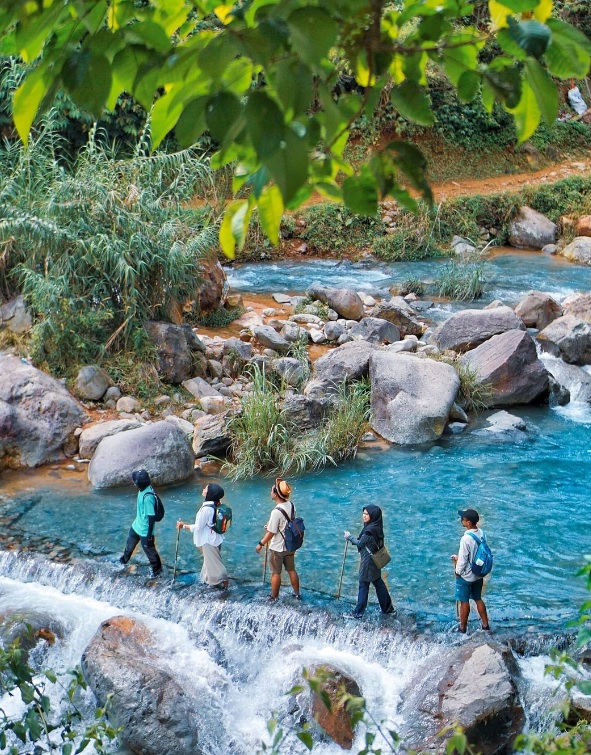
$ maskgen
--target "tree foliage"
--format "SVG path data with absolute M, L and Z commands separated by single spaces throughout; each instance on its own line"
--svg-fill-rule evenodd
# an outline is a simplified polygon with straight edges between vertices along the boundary
M 144 4 L 125 0 L 4 0 L 0 12 L 1 54 L 20 56 L 32 67 L 14 96 L 14 122 L 25 141 L 37 115 L 62 87 L 78 106 L 99 116 L 105 107 L 113 108 L 119 96 L 126 91 L 151 113 L 153 148 L 173 129 L 181 145 L 192 145 L 206 129 L 219 145 L 213 165 L 234 164 L 234 192 L 248 187 L 247 195 L 230 203 L 219 232 L 223 248 L 230 255 L 244 240 L 253 207 L 258 206 L 260 221 L 270 240 L 277 241 L 283 208 L 298 206 L 315 190 L 361 214 L 374 215 L 380 199 L 389 194 L 405 207 L 416 206 L 410 188 L 430 200 L 424 160 L 417 148 L 396 139 L 384 145 L 355 170 L 343 155 L 349 130 L 361 113 L 371 114 L 385 90 L 402 116 L 423 126 L 434 123 L 425 73 L 430 65 L 442 70 L 465 103 L 480 95 L 489 113 L 497 101 L 513 115 L 520 141 L 531 135 L 541 121 L 554 122 L 559 99 L 552 78 L 583 77 L 589 70 L 591 43 L 581 31 L 552 16 L 553 0 L 488 0 L 489 23 L 484 25 L 474 16 L 475 4 L 462 0 L 245 0 L 221 5 L 220 0 L 153 0 Z M 356 79 L 355 91 L 334 95 L 334 85 L 344 62 Z M 480 52 L 491 38 L 496 38 L 496 52 L 484 62 Z

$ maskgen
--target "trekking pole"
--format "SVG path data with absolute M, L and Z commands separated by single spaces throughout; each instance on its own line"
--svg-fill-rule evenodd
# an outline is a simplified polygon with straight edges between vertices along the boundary
M 174 583 L 176 578 L 176 574 L 177 564 L 179 545 L 180 533 L 181 529 L 177 527 L 177 533 L 175 553 L 174 563 L 173 576 L 172 583 Z
M 267 568 L 268 550 L 268 544 L 266 544 L 265 549 L 264 565 L 263 572 L 262 582 L 263 586 L 265 584 L 266 572 Z
M 339 581 L 338 590 L 336 596 L 337 601 L 340 599 L 342 583 L 343 579 L 345 565 L 347 552 L 349 542 L 347 539 L 345 542 L 345 546 L 342 564 Z

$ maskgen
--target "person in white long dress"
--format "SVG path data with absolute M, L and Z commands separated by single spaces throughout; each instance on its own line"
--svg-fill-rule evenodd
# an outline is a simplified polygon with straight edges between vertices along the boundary
M 197 512 L 194 524 L 185 523 L 181 520 L 177 520 L 177 528 L 192 531 L 194 545 L 200 549 L 203 555 L 203 566 L 201 572 L 201 581 L 213 587 L 218 587 L 222 589 L 227 589 L 229 584 L 227 572 L 221 558 L 221 545 L 224 540 L 224 536 L 213 529 L 215 519 L 216 507 L 224 496 L 224 491 L 222 487 L 214 482 L 206 485 L 202 492 L 204 499 L 203 503 Z

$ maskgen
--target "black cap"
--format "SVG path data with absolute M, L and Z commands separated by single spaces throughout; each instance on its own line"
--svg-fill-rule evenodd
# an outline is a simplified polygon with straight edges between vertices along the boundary
M 150 485 L 150 476 L 146 469 L 141 469 L 139 470 L 135 470 L 132 474 L 132 480 L 135 485 L 141 490 L 145 489 L 146 487 Z
M 473 524 L 477 524 L 480 518 L 478 512 L 473 509 L 468 509 L 464 510 L 458 510 L 458 514 L 462 519 L 466 519 Z

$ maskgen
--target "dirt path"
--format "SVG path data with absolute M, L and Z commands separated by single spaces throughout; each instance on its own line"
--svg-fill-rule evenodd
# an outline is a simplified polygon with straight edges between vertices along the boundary
M 591 157 L 574 160 L 570 160 L 550 166 L 545 169 L 526 173 L 460 181 L 449 181 L 441 183 L 433 183 L 432 187 L 437 201 L 469 195 L 502 193 L 503 192 L 516 192 L 528 186 L 537 185 L 544 183 L 552 183 L 571 176 L 588 175 L 591 171 Z

